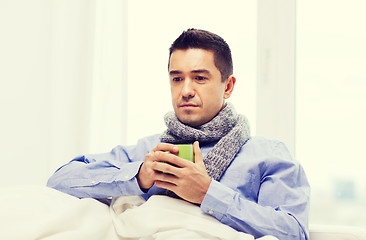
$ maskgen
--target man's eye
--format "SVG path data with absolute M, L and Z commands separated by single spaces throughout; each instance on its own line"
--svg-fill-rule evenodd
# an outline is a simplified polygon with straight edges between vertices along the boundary
M 200 81 L 208 79 L 206 77 L 198 76 L 195 78 Z
M 182 80 L 182 78 L 180 77 L 175 77 L 171 79 L 173 80 L 171 81 L 177 82 Z

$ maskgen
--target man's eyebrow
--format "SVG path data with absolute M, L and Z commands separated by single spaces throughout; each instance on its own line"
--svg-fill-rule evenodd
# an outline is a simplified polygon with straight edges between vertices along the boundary
M 211 72 L 206 69 L 196 69 L 198 70 L 193 70 L 190 72 L 197 73 L 209 73 Z
M 198 73 L 211 74 L 209 70 L 205 69 L 196 69 L 198 70 L 193 70 L 190 72 L 194 73 Z
M 169 75 L 173 75 L 182 74 L 182 72 L 178 70 L 173 70 L 169 72 Z
M 209 70 L 205 69 L 195 69 L 197 70 L 192 70 L 191 73 L 196 73 L 196 74 L 198 73 L 211 74 Z M 172 70 L 168 73 L 171 75 L 178 75 L 183 73 L 182 71 L 176 70 Z

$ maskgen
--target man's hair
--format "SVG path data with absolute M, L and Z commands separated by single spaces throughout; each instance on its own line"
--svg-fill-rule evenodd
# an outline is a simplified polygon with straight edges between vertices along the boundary
M 221 78 L 223 82 L 231 75 L 233 74 L 233 65 L 232 60 L 231 51 L 228 45 L 224 39 L 217 35 L 208 31 L 204 30 L 195 29 L 191 28 L 183 32 L 173 43 L 170 48 L 168 67 L 169 67 L 170 58 L 172 53 L 176 50 L 198 49 L 202 49 L 214 52 L 214 61 L 215 65 L 221 74 Z

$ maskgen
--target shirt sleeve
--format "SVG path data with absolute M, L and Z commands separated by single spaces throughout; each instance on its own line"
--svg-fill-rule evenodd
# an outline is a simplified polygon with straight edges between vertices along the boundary
M 269 156 L 261 162 L 257 164 L 258 183 L 252 185 L 258 185 L 257 195 L 248 198 L 247 193 L 239 191 L 241 189 L 233 189 L 213 179 L 201 206 L 202 211 L 216 218 L 223 223 L 230 226 L 239 231 L 251 234 L 256 238 L 266 235 L 272 235 L 282 240 L 299 239 L 308 239 L 309 186 L 304 172 L 301 166 L 288 157 L 287 150 L 282 144 L 274 144 L 275 151 L 271 152 L 271 157 Z
M 135 146 L 127 147 L 117 146 L 108 153 L 89 155 L 85 155 L 77 157 L 65 165 L 59 168 L 48 180 L 47 186 L 77 197 L 82 198 L 88 197 L 98 199 L 104 199 L 117 196 L 140 195 L 144 193 L 140 188 L 137 181 L 136 176 L 144 160 L 145 156 L 156 143 L 155 137 L 153 140 L 146 139 L 142 140 Z

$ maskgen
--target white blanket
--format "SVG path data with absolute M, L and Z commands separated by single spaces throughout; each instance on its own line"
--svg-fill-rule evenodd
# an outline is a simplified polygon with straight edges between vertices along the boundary
M 239 232 L 221 223 L 212 217 L 202 213 L 198 207 L 184 201 L 163 196 L 153 196 L 146 202 L 139 196 L 127 197 L 120 197 L 113 200 L 111 208 L 93 199 L 79 199 L 46 187 L 25 187 L 0 188 L 0 239 L 13 240 L 31 240 L 35 239 L 50 240 L 113 240 L 117 239 L 140 240 L 212 239 L 235 240 L 254 240 L 253 236 Z M 260 240 L 274 240 L 274 237 L 266 236 Z

